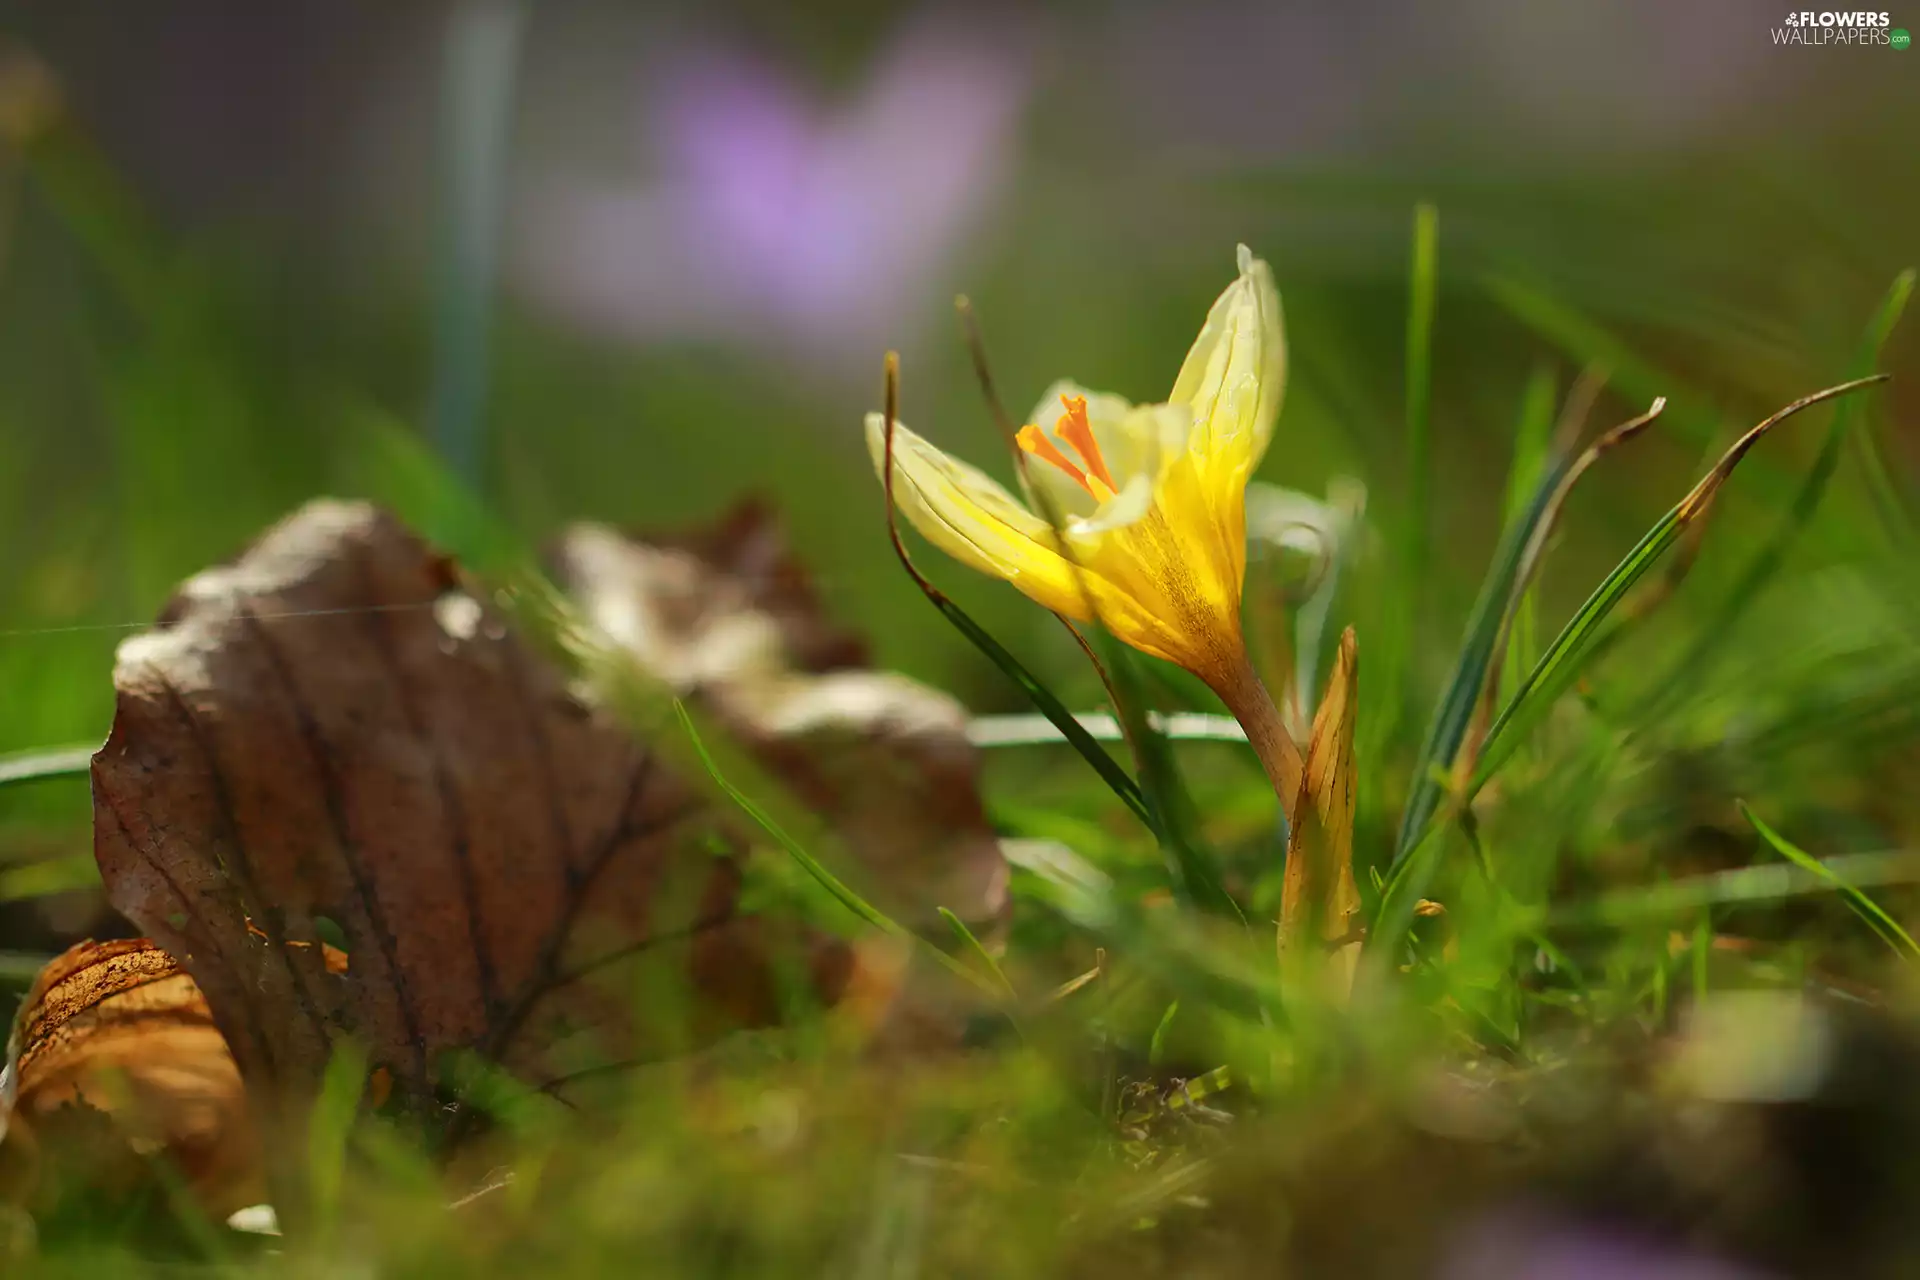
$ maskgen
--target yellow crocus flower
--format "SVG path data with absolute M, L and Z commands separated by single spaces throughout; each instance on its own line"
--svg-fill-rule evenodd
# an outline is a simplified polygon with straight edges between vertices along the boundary
M 1051 436 L 1035 424 L 1020 429 L 1019 444 L 1032 458 L 1024 473 L 1030 502 L 1022 503 L 1000 484 L 895 422 L 894 500 L 926 539 L 965 564 L 1006 580 L 1043 606 L 1077 621 L 1099 620 L 1120 641 L 1192 671 L 1212 687 L 1246 726 L 1290 808 L 1296 801 L 1299 757 L 1247 662 L 1239 617 L 1246 552 L 1245 489 L 1270 440 L 1285 379 L 1286 361 L 1280 302 L 1268 265 L 1240 246 L 1238 277 L 1215 302 L 1164 403 L 1142 406 L 1063 382 L 1048 390 L 1031 422 L 1055 421 Z M 886 420 L 876 413 L 865 421 L 875 468 L 884 469 Z

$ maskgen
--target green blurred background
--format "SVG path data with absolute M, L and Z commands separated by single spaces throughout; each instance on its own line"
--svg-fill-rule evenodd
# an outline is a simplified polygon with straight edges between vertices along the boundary
M 1265 479 L 1319 493 L 1336 474 L 1363 479 L 1375 518 L 1389 518 L 1406 491 L 1402 414 L 1409 223 L 1417 200 L 1438 205 L 1441 247 L 1433 397 L 1435 532 L 1409 733 L 1424 719 L 1499 528 L 1513 433 L 1527 379 L 1544 372 L 1561 392 L 1596 357 L 1613 367 L 1596 425 L 1672 397 L 1659 428 L 1582 487 L 1543 591 L 1553 626 L 1734 434 L 1793 397 L 1840 379 L 1889 280 L 1920 256 L 1913 215 L 1920 52 L 1777 44 L 1782 13 L 1746 2 L 1309 6 L 1252 3 L 1011 5 L 340 4 L 199 0 L 155 6 L 18 5 L 0 23 L 0 532 L 0 750 L 101 740 L 111 714 L 111 650 L 186 574 L 234 554 L 261 528 L 312 494 L 384 492 L 370 430 L 415 429 L 530 540 L 579 517 L 657 529 L 710 519 L 748 492 L 773 498 L 836 614 L 874 636 L 879 660 L 941 683 L 978 710 L 1019 709 L 1018 694 L 930 612 L 891 562 L 859 419 L 878 404 L 882 352 L 903 352 L 905 421 L 1005 475 L 950 307 L 957 290 L 975 299 L 1000 383 L 1019 410 L 1059 375 L 1147 400 L 1163 395 L 1241 240 L 1272 262 L 1284 295 L 1293 371 Z M 1774 436 L 1740 472 L 1687 595 L 1707 599 L 1791 497 L 1823 427 Z M 1010 590 L 936 563 L 936 578 L 1023 655 L 1087 701 L 1097 691 L 1063 634 Z M 1846 564 L 1876 537 L 1858 476 L 1847 470 L 1793 554 L 1796 582 Z M 1 815 L 19 848 L 74 848 L 85 838 L 83 783 L 10 792 Z M 1877 402 L 1897 473 L 1914 468 L 1920 339 L 1908 324 L 1886 351 L 1896 382 Z M 1790 648 L 1805 638 L 1761 613 L 1755 635 Z M 1797 595 L 1776 610 L 1807 624 L 1825 615 Z

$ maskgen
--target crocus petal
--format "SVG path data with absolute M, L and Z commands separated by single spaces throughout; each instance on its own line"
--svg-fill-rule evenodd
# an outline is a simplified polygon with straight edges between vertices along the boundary
M 1090 390 L 1070 380 L 1060 380 L 1048 388 L 1028 420 L 1050 431 L 1062 412 L 1062 399 L 1084 398 L 1094 437 L 1110 470 L 1122 487 L 1135 475 L 1156 476 L 1164 453 L 1186 441 L 1186 413 L 1167 415 L 1167 405 L 1134 405 L 1119 395 Z M 1062 474 L 1061 479 L 1070 486 L 1073 482 Z
M 1092 416 L 1090 400 L 1090 420 L 1098 440 L 1116 477 L 1124 484 L 1133 476 L 1145 476 L 1156 482 L 1168 463 L 1184 452 L 1191 432 L 1191 415 L 1183 406 L 1160 404 L 1128 406 L 1123 413 L 1104 419 Z M 1124 405 L 1116 396 L 1106 398 Z
M 1171 603 L 1189 628 L 1202 628 L 1202 618 L 1211 619 L 1214 627 L 1237 635 L 1245 564 L 1244 513 L 1238 502 L 1226 512 L 1215 508 L 1209 478 L 1190 452 L 1174 458 L 1164 470 L 1156 490 L 1156 507 L 1168 526 L 1180 532 L 1180 545 L 1173 571 L 1179 587 Z
M 1068 528 L 1076 543 L 1126 526 L 1145 517 L 1153 506 L 1155 477 L 1148 474 L 1135 474 L 1114 497 L 1101 504 L 1096 512 L 1087 518 L 1074 520 Z
M 1091 616 L 1089 596 L 1097 603 L 1114 592 L 1111 585 L 1068 561 L 1060 552 L 1058 540 L 1046 522 L 1022 506 L 1006 489 L 979 470 L 947 454 L 895 422 L 893 495 L 898 506 L 918 532 L 941 550 L 977 570 L 1008 581 L 1043 606 L 1083 621 Z M 866 419 L 867 439 L 876 470 L 885 479 L 885 416 L 871 413 Z
M 1168 401 L 1191 407 L 1193 427 L 1188 446 L 1205 471 L 1220 486 L 1223 503 L 1238 505 L 1237 483 L 1243 483 L 1265 454 L 1281 400 L 1287 368 L 1280 299 L 1268 266 L 1243 245 L 1238 248 L 1239 277 L 1217 300 L 1180 371 Z

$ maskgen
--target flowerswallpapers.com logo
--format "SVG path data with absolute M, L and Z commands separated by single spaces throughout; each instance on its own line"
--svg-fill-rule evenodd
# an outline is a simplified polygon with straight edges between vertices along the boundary
M 1787 14 L 1782 25 L 1771 30 L 1775 45 L 1811 45 L 1883 46 L 1903 50 L 1910 45 L 1910 37 L 1905 30 L 1891 28 L 1890 13 L 1866 11 L 1795 11 Z

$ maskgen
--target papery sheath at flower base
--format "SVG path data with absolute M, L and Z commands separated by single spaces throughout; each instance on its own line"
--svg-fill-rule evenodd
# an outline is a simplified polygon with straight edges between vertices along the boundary
M 1000 484 L 895 422 L 893 497 L 912 525 L 928 540 L 964 564 L 1007 581 L 1043 606 L 1077 622 L 1097 621 L 1124 643 L 1189 670 L 1206 682 L 1245 726 L 1285 805 L 1297 803 L 1301 757 L 1249 663 L 1239 621 L 1246 556 L 1245 490 L 1270 441 L 1285 379 L 1286 359 L 1280 303 L 1268 265 L 1241 246 L 1238 277 L 1215 302 L 1164 403 L 1140 406 L 1063 381 L 1050 389 L 1019 436 L 1029 501 L 1022 502 Z M 884 479 L 887 420 L 876 413 L 865 421 L 871 450 Z

